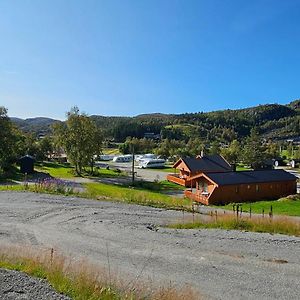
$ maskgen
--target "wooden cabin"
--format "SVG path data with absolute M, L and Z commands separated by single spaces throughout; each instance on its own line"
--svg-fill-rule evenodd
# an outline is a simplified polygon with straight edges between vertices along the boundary
M 175 170 L 174 174 L 168 174 L 167 180 L 183 186 L 190 187 L 191 185 L 190 177 L 192 177 L 198 174 L 205 173 L 210 173 L 229 172 L 233 171 L 231 165 L 220 155 L 207 155 L 203 156 L 198 156 L 195 158 L 188 157 L 186 158 L 180 158 L 173 166 L 174 170 Z
M 185 191 L 185 196 L 196 201 L 206 205 L 220 205 L 231 203 L 252 202 L 260 200 L 276 199 L 293 194 L 296 194 L 297 190 L 297 178 L 293 175 L 283 170 L 263 170 L 259 171 L 248 171 L 219 173 L 204 173 L 196 175 L 190 178 L 191 181 L 195 182 L 195 187 Z
M 34 157 L 33 157 L 29 155 L 25 155 L 19 159 L 20 168 L 20 172 L 24 174 L 30 174 L 34 173 L 34 165 L 35 161 Z

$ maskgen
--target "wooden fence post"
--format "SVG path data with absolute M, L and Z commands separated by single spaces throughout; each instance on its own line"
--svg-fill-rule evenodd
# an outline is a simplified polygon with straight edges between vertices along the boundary
M 269 216 L 272 220 L 273 216 L 273 209 L 271 204 L 270 209 Z

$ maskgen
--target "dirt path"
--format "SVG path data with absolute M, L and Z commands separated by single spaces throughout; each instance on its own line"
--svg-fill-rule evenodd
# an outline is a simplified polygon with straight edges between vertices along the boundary
M 190 284 L 211 299 L 299 299 L 300 263 L 300 238 L 286 236 L 233 231 L 211 230 L 175 230 L 159 227 L 169 221 L 176 221 L 182 218 L 182 213 L 140 206 L 40 194 L 9 192 L 0 192 L 0 244 L 10 243 L 15 244 L 26 243 L 35 246 L 55 247 L 77 258 L 86 256 L 92 261 L 107 266 L 108 256 L 111 268 L 118 273 L 151 280 L 156 283 L 169 284 L 170 281 L 177 286 Z

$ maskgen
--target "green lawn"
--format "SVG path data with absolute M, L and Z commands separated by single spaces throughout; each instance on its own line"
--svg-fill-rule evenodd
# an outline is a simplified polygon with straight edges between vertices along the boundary
M 85 196 L 90 198 L 103 199 L 114 200 L 128 203 L 132 203 L 151 206 L 158 207 L 177 209 L 182 209 L 184 208 L 190 210 L 192 205 L 192 201 L 188 199 L 182 198 L 177 198 L 169 196 L 159 192 L 151 191 L 137 187 L 137 188 L 114 185 L 110 185 L 101 183 L 85 183 L 86 191 Z
M 289 220 L 285 218 L 276 219 L 270 220 L 269 218 L 255 217 L 250 218 L 248 217 L 237 218 L 233 215 L 221 215 L 217 218 L 213 217 L 209 220 L 197 220 L 194 222 L 181 223 L 171 224 L 167 227 L 178 229 L 194 229 L 201 228 L 210 229 L 217 228 L 215 229 L 236 230 L 240 230 L 258 232 L 263 232 L 275 234 L 276 233 L 296 236 L 300 236 L 300 222 Z
M 104 148 L 102 151 L 104 155 L 120 155 L 120 152 L 118 148 Z
M 176 184 L 168 181 L 166 180 L 162 181 L 156 182 L 143 181 L 139 181 L 135 182 L 135 188 L 144 190 L 160 192 L 169 191 L 181 191 L 185 190 L 185 187 Z
M 8 185 L 0 185 L 0 191 L 24 191 L 24 185 L 10 184 L 6 184 Z
M 242 210 L 245 212 L 249 212 L 250 210 L 250 205 L 252 213 L 262 214 L 263 209 L 265 214 L 266 214 L 270 213 L 271 205 L 273 210 L 273 214 L 278 215 L 300 216 L 300 196 L 299 194 L 299 198 L 295 200 L 283 198 L 278 200 L 270 201 L 260 201 L 252 203 L 241 203 Z M 233 204 L 227 204 L 229 205 L 222 206 L 218 206 L 216 207 L 225 209 L 232 210 L 233 206 Z
M 70 166 L 71 165 L 66 163 L 66 164 L 50 162 L 42 162 L 44 163 L 39 163 L 35 165 L 35 170 L 41 172 L 48 173 L 51 175 L 50 176 L 58 178 L 70 178 L 75 177 L 75 172 L 74 168 Z
M 36 163 L 35 169 L 40 172 L 49 173 L 52 177 L 70 179 L 74 177 L 78 177 L 75 172 L 75 169 L 69 164 L 63 164 L 51 162 L 45 162 L 37 164 Z M 89 172 L 91 167 L 87 167 L 86 170 L 88 172 L 83 172 L 82 176 L 85 177 L 90 178 L 105 177 L 109 177 L 124 176 L 124 173 L 109 169 L 109 170 L 105 169 L 101 169 L 96 167 L 94 169 L 94 173 L 92 176 Z
M 242 164 L 238 164 L 236 167 L 236 171 L 243 171 L 254 170 L 250 168 L 246 166 L 245 166 Z
M 176 173 L 179 173 L 179 171 L 175 169 L 171 167 L 172 166 L 167 166 L 164 168 L 158 169 L 158 170 L 169 173 L 175 173 L 175 170 L 176 170 Z

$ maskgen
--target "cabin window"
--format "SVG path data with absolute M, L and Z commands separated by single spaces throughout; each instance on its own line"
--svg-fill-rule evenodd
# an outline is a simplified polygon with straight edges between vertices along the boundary
M 273 185 L 270 185 L 270 189 L 274 188 L 273 187 Z
M 203 182 L 203 181 L 199 183 L 199 189 L 203 192 L 208 192 L 208 186 L 207 182 Z
M 207 182 L 204 182 L 203 185 L 203 190 L 204 192 L 208 192 L 208 187 Z
M 252 187 L 249 185 L 246 187 L 249 189 Z
M 259 192 L 259 185 L 256 185 L 256 192 Z
M 236 186 L 235 188 L 235 192 L 238 193 L 239 193 L 239 186 Z

